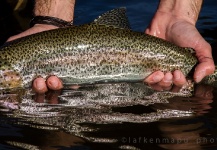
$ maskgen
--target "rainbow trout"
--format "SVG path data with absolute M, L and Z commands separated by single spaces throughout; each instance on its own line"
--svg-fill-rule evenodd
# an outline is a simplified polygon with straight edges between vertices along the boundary
M 86 84 L 112 82 L 128 82 L 141 81 L 153 72 L 159 70 L 164 72 L 173 71 L 177 69 L 181 70 L 186 76 L 192 68 L 197 62 L 196 58 L 192 53 L 193 49 L 179 47 L 167 41 L 142 33 L 130 30 L 129 22 L 125 14 L 125 8 L 118 8 L 110 11 L 102 15 L 92 23 L 47 31 L 21 38 L 3 45 L 0 49 L 0 89 L 8 89 L 20 87 L 26 87 L 30 86 L 34 78 L 41 76 L 45 78 L 51 75 L 55 75 L 59 77 L 65 85 L 70 84 Z

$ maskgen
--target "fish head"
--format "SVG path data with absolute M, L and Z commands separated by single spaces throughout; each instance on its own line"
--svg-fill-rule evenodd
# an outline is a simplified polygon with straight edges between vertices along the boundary
M 14 88 L 21 87 L 22 83 L 22 80 L 20 74 L 14 69 L 9 65 L 2 60 L 0 64 L 0 89 L 10 89 Z

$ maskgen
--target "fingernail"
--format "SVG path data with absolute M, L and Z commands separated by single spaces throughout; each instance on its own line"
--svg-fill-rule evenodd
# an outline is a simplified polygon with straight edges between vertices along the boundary
M 59 84 L 56 80 L 52 80 L 54 81 L 49 81 L 50 86 L 54 87 L 52 88 L 57 88 Z
M 206 72 L 204 71 L 205 70 L 201 71 L 198 73 L 196 74 L 198 74 L 195 78 L 195 82 L 197 82 L 197 83 L 201 81 L 203 77 L 204 78 L 206 74 Z
M 44 87 L 44 81 L 43 80 L 40 80 L 36 81 L 36 87 L 39 91 L 40 90 Z
M 172 80 L 173 76 L 168 74 L 166 74 L 164 80 L 165 83 L 169 83 L 173 81 Z
M 159 82 L 161 80 L 161 76 L 157 75 L 156 74 L 153 78 L 153 82 Z
M 174 79 L 175 80 L 179 80 L 181 77 L 181 73 L 179 72 L 175 72 Z

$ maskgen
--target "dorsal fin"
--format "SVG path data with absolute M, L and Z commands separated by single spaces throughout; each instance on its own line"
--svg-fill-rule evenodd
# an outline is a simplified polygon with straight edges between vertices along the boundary
M 126 15 L 126 8 L 122 7 L 120 8 L 114 9 L 103 14 L 96 19 L 94 21 L 95 24 L 106 25 L 115 27 L 120 28 L 127 29 L 131 29 L 128 18 Z

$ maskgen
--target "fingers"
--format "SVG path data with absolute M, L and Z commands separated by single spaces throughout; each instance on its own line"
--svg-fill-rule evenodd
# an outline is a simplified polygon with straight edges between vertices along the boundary
M 176 86 L 180 87 L 186 84 L 187 82 L 187 81 L 183 73 L 179 70 L 175 70 L 173 73 L 174 79 L 173 77 L 173 82 Z
M 200 37 L 197 43 L 193 48 L 195 49 L 196 55 L 198 59 L 199 63 L 196 67 L 195 69 L 194 76 L 194 81 L 198 83 L 199 82 L 206 76 L 212 74 L 214 72 L 215 68 L 214 62 L 212 56 L 212 49 L 209 43 L 205 41 L 203 37 L 199 36 Z
M 62 82 L 55 76 L 50 76 L 47 80 L 46 82 L 45 79 L 41 78 L 42 77 L 36 78 L 33 82 L 33 87 L 32 87 L 35 92 L 38 93 L 44 93 L 48 91 L 48 88 L 52 90 L 59 90 L 63 88 Z
M 54 76 L 50 76 L 47 80 L 46 82 L 49 89 L 54 90 L 59 90 L 63 88 L 63 87 L 62 83 L 58 77 Z
M 215 68 L 215 66 L 213 60 L 209 58 L 204 59 L 204 62 L 202 62 L 196 66 L 194 74 L 194 81 L 198 83 L 199 82 L 206 76 L 212 74 L 214 72 Z
M 181 71 L 177 70 L 172 74 L 171 72 L 164 73 L 160 71 L 157 71 L 153 73 L 144 80 L 144 82 L 148 83 L 154 90 L 160 91 L 165 90 L 169 90 L 171 89 L 173 84 L 179 87 L 183 86 L 187 82 L 184 75 L 183 75 Z M 51 76 L 46 80 L 40 77 L 34 80 L 33 83 L 33 90 L 37 93 L 44 93 L 48 91 L 48 88 L 52 90 L 59 90 L 63 88 L 63 85 L 61 81 L 58 77 L 54 76 Z M 75 88 L 75 87 L 71 89 L 77 89 L 78 87 Z
M 172 76 L 171 72 L 167 72 L 164 76 L 164 77 L 159 83 L 160 86 L 165 87 L 170 87 L 173 83 L 173 74 Z
M 175 87 L 181 87 L 185 84 L 187 83 L 186 79 L 182 72 L 178 70 L 177 70 L 173 72 L 173 74 L 170 72 L 168 72 L 164 74 L 163 72 L 159 71 L 157 71 L 153 73 L 144 80 L 144 82 L 148 83 L 151 88 L 158 91 L 166 90 L 170 90 L 171 89 L 173 84 L 177 86 Z
M 48 89 L 45 82 L 45 79 L 44 79 L 40 77 L 38 78 L 36 78 L 33 82 L 33 87 L 32 85 L 33 90 L 37 93 L 43 93 L 47 92 Z
M 173 82 L 173 75 L 169 72 L 167 72 L 164 76 L 163 74 L 163 78 L 157 83 L 156 83 L 152 84 L 154 83 L 149 84 L 151 88 L 158 91 L 169 90 L 172 88 Z
M 155 84 L 161 81 L 164 77 L 164 73 L 160 71 L 157 71 L 153 73 L 147 77 L 144 81 L 145 82 L 149 84 Z

